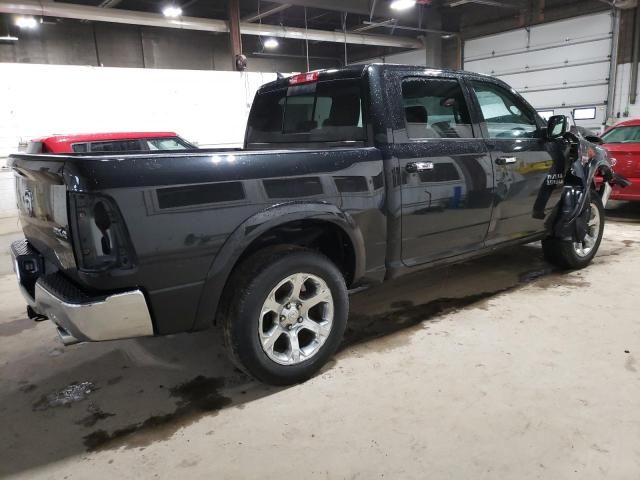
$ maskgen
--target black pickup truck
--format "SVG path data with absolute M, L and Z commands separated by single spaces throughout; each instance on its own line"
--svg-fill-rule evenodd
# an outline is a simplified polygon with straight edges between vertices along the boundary
M 64 344 L 191 331 L 221 324 L 231 356 L 243 369 L 264 382 L 284 384 L 305 380 L 324 364 L 339 346 L 348 318 L 348 289 L 394 278 L 426 267 L 463 260 L 503 246 L 542 240 L 545 257 L 564 268 L 582 268 L 590 262 L 600 245 L 604 224 L 603 205 L 616 178 L 604 150 L 571 132 L 566 117 L 552 117 L 547 124 L 515 91 L 497 79 L 470 73 L 396 65 L 366 65 L 296 75 L 264 85 L 257 93 L 249 116 L 244 149 L 105 155 L 13 155 L 9 162 L 15 174 L 20 219 L 26 239 L 12 244 L 16 270 L 31 318 L 53 320 Z M 595 174 L 605 178 L 596 191 Z

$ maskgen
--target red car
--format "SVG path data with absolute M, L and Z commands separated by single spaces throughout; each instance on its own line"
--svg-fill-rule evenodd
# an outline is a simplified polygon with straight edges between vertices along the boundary
M 198 148 L 181 138 L 174 132 L 118 132 L 116 133 L 100 133 L 65 135 L 56 135 L 30 140 L 26 153 L 51 153 L 55 154 L 66 153 L 74 153 L 97 152 L 103 153 L 112 152 L 150 151 L 163 150 L 185 150 Z
M 610 198 L 615 200 L 636 201 L 640 201 L 640 119 L 634 119 L 621 122 L 608 129 L 601 137 L 604 143 L 603 145 L 611 155 L 614 166 L 615 172 L 631 181 L 631 185 L 625 188 L 614 186 Z

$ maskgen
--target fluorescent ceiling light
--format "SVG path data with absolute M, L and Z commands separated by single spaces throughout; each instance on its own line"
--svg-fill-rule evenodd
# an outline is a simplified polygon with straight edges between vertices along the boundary
M 5 36 L 0 36 L 0 42 L 13 42 L 18 41 L 18 37 L 7 35 Z
M 403 10 L 408 9 L 416 5 L 416 0 L 393 0 L 390 5 L 390 8 L 394 10 Z
M 269 38 L 264 41 L 264 47 L 270 49 L 274 49 L 278 47 L 279 45 L 279 43 L 277 39 L 273 38 Z
M 30 16 L 28 17 L 18 17 L 15 22 L 15 23 L 19 28 L 24 29 L 35 29 L 37 26 L 37 22 L 35 18 Z
M 169 5 L 164 8 L 162 12 L 165 17 L 173 18 L 180 17 L 182 14 L 182 10 L 180 7 L 173 5 Z

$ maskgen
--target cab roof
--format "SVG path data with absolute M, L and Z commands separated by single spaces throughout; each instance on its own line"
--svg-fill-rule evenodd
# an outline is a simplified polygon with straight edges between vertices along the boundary
M 260 89 L 268 90 L 289 85 L 292 78 L 305 75 L 312 73 L 316 75 L 313 81 L 318 81 L 340 79 L 351 79 L 360 77 L 371 67 L 381 71 L 388 70 L 403 70 L 410 69 L 427 71 L 432 74 L 444 73 L 445 74 L 454 74 L 477 77 L 491 77 L 487 75 L 468 71 L 427 67 L 419 65 L 398 64 L 376 63 L 367 63 L 332 69 L 325 69 L 302 73 L 289 76 L 283 76 L 271 82 L 264 84 Z

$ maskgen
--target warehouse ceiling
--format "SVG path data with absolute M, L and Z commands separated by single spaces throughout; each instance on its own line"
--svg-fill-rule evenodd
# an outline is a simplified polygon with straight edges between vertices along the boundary
M 358 34 L 348 40 L 349 59 L 358 60 L 399 52 L 432 41 L 455 42 L 457 33 L 467 38 L 591 12 L 606 10 L 609 6 L 607 0 L 417 0 L 415 7 L 400 11 L 391 9 L 391 0 L 240 0 L 241 21 L 252 24 L 332 33 L 332 41 L 320 36 L 309 42 L 309 54 L 320 58 L 341 58 L 345 53 L 344 32 Z M 0 0 L 0 11 L 9 12 L 6 6 L 20 4 L 65 6 L 69 4 L 94 7 L 119 13 L 142 12 L 156 16 L 162 21 L 162 8 L 172 3 L 182 8 L 182 18 L 211 19 L 226 29 L 227 1 L 193 0 L 160 1 L 152 0 L 95 0 L 37 1 L 25 2 Z M 280 38 L 277 51 L 265 49 L 264 43 L 266 36 L 257 34 L 254 26 L 254 33 L 247 35 L 244 28 L 242 39 L 245 53 L 267 55 L 298 55 L 305 51 L 306 42 L 299 38 Z M 65 18 L 48 18 L 49 21 L 65 22 L 82 21 L 77 15 Z M 13 27 L 9 16 L 4 14 L 3 23 L 8 31 Z M 396 43 L 389 45 L 385 44 L 384 37 Z M 136 21 L 122 21 L 130 24 Z M 274 35 L 279 38 L 288 35 Z

